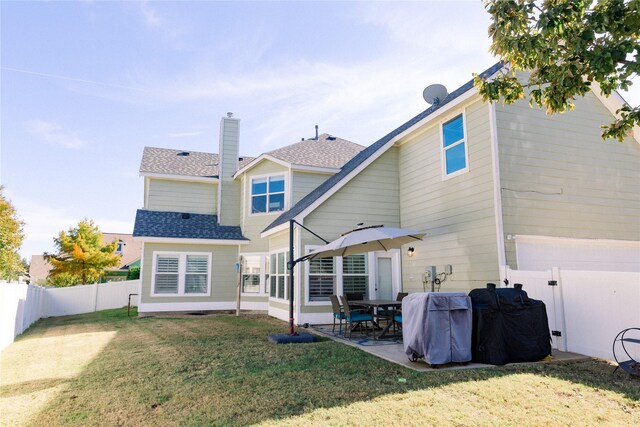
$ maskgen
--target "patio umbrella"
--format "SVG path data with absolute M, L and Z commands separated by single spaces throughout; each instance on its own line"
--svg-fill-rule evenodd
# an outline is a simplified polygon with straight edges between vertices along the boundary
M 335 240 L 317 249 L 304 257 L 306 259 L 312 259 L 326 257 L 345 256 L 373 251 L 386 251 L 400 247 L 405 244 L 421 240 L 427 233 L 407 229 L 386 227 L 378 225 L 360 228 L 345 233 Z

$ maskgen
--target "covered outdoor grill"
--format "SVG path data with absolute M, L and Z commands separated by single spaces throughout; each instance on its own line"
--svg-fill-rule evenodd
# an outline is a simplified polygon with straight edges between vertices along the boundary
M 513 288 L 496 288 L 495 284 L 489 283 L 486 288 L 473 289 L 469 294 L 473 308 L 473 362 L 501 365 L 516 362 L 531 362 L 540 360 L 551 354 L 551 339 L 545 305 L 542 301 L 531 299 L 520 285 L 516 284 Z
M 438 365 L 453 362 L 465 363 L 472 359 L 471 345 L 472 323 L 471 300 L 464 292 L 438 293 L 428 293 L 415 293 L 407 295 L 402 302 L 402 317 L 404 350 L 411 360 L 424 359 L 429 365 Z

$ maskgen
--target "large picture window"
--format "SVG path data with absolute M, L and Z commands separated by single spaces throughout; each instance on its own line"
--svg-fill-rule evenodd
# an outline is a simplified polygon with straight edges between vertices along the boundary
M 211 254 L 207 253 L 154 253 L 153 286 L 153 295 L 206 295 L 210 293 L 211 272 L 210 268 L 211 264 Z
M 288 251 L 284 252 L 272 253 L 270 257 L 270 274 L 269 278 L 270 286 L 270 298 L 286 299 L 288 283 L 289 279 L 286 267 L 288 261 L 289 253 Z
M 278 212 L 284 210 L 285 200 L 285 184 L 284 175 L 277 175 L 268 177 L 252 178 L 251 183 L 251 214 L 260 213 Z
M 444 172 L 445 176 L 449 176 L 467 170 L 468 166 L 466 141 L 464 131 L 463 115 L 461 114 L 446 122 L 442 126 L 443 154 Z

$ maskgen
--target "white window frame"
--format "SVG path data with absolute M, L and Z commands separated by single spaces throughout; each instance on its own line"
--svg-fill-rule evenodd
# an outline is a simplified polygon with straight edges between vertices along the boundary
M 212 263 L 212 256 L 211 252 L 189 252 L 167 251 L 154 251 L 153 254 L 152 273 L 151 278 L 151 296 L 156 297 L 174 297 L 178 296 L 183 297 L 207 297 L 211 295 Z M 155 293 L 155 282 L 158 256 L 178 256 L 178 293 Z M 186 271 L 186 260 L 188 255 L 207 256 L 207 293 L 185 293 Z
M 260 285 L 259 292 L 255 293 L 249 293 L 241 292 L 241 296 L 264 296 L 265 294 L 269 294 L 269 285 L 267 277 L 270 273 L 266 270 L 266 266 L 267 262 L 266 259 L 270 257 L 269 253 L 258 252 L 260 253 L 243 253 L 239 254 L 243 257 L 250 256 L 260 256 Z M 247 273 L 243 273 L 243 275 Z
M 367 298 L 371 299 L 373 295 L 372 290 L 372 270 L 373 270 L 371 262 L 373 252 L 361 254 L 353 254 L 356 255 L 365 255 L 366 274 L 355 274 L 351 273 L 347 274 L 344 273 L 344 259 L 342 256 L 341 268 L 340 272 L 341 280 L 341 284 L 342 294 L 344 294 L 344 277 L 358 277 L 367 276 L 367 294 L 370 296 Z
M 304 263 L 305 273 L 305 305 L 312 306 L 325 306 L 330 305 L 330 300 L 324 301 L 310 301 L 310 261 L 306 260 Z M 342 268 L 342 257 L 334 257 L 334 274 L 335 278 L 334 287 L 335 294 L 338 295 L 339 284 L 341 280 L 341 274 L 339 274 Z M 305 248 L 305 254 L 308 254 L 321 246 L 317 245 L 307 245 Z
M 259 216 L 280 214 L 288 210 L 288 187 L 287 178 L 288 174 L 287 171 L 282 171 L 284 172 L 249 176 L 248 183 L 248 196 L 249 194 L 248 213 L 251 216 Z M 276 211 L 270 211 L 268 202 L 270 193 L 269 190 L 269 179 L 272 177 L 277 177 L 282 175 L 284 183 L 284 190 L 281 192 L 276 192 L 272 194 L 283 194 L 283 209 Z M 267 212 L 253 212 L 253 179 L 262 179 L 264 178 L 267 180 L 267 192 L 264 194 L 267 198 Z M 256 196 L 262 196 L 261 194 Z
M 376 252 L 365 253 L 367 258 L 368 293 L 370 297 L 375 294 L 375 277 L 376 276 L 375 263 Z M 343 280 L 343 257 L 337 256 L 335 259 L 335 274 L 336 278 L 335 287 L 335 295 L 344 295 Z M 330 300 L 326 301 L 309 301 L 309 294 L 309 262 L 305 261 L 304 283 L 305 289 L 305 306 L 330 306 L 331 304 Z M 305 255 L 320 247 L 319 245 L 305 245 Z M 393 263 L 399 262 L 394 260 Z
M 449 115 L 440 122 L 440 139 L 441 161 L 442 181 L 447 180 L 462 174 L 469 172 L 470 168 L 469 150 L 469 146 L 466 122 L 466 108 L 461 111 L 454 114 Z M 450 149 L 463 143 L 464 143 L 465 151 L 465 168 L 456 171 L 449 174 L 447 174 L 446 167 L 446 152 Z M 463 138 L 444 148 L 444 125 L 448 122 L 459 117 L 457 116 L 462 116 L 463 134 Z
M 288 248 L 284 248 L 276 250 L 270 251 L 268 256 L 270 257 L 275 254 L 276 256 L 276 274 L 269 272 L 269 281 L 266 285 L 266 292 L 270 300 L 282 302 L 288 302 L 289 286 L 289 271 L 287 267 L 289 261 L 288 252 Z M 274 277 L 279 277 L 284 276 L 284 297 L 282 298 L 278 297 L 278 285 L 276 279 L 276 296 L 272 297 L 270 292 L 271 278 Z M 283 253 L 285 258 L 284 261 L 284 273 L 277 272 L 278 268 L 277 257 L 279 253 Z M 271 270 L 271 260 L 269 267 Z

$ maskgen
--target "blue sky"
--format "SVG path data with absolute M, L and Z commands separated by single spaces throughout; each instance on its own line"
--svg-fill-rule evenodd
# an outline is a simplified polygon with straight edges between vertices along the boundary
M 97 2 L 0 2 L 1 51 L 0 60 L 0 182 L 25 223 L 26 238 L 20 254 L 27 256 L 53 250 L 52 238 L 85 217 L 94 219 L 104 232 L 131 232 L 136 210 L 143 205 L 142 180 L 137 174 L 143 146 L 151 146 L 217 152 L 219 119 L 231 110 L 241 121 L 241 155 L 254 155 L 313 136 L 315 123 L 323 131 L 367 146 L 427 107 L 421 95 L 428 83 L 444 83 L 451 91 L 497 61 L 488 53 L 489 41 L 485 32 L 490 21 L 479 0 L 439 2 Z M 624 97 L 632 103 L 640 103 L 640 86 Z

